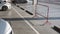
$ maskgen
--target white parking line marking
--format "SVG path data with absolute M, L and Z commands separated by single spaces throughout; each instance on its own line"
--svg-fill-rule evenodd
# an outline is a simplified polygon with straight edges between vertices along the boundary
M 37 33 L 35 34 L 40 34 L 29 22 L 25 19 L 24 18 L 16 9 L 12 7 L 14 9 L 12 10 L 16 10 L 15 11 L 19 16 L 23 18 L 26 23 Z

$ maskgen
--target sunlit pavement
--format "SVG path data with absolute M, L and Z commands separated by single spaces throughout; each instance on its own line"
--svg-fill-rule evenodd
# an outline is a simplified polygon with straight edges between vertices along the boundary
M 0 14 L 0 18 L 2 18 L 6 20 L 6 19 L 8 19 L 7 21 L 10 23 L 13 29 L 14 34 L 37 34 L 29 27 L 31 26 L 28 26 L 24 20 L 21 20 L 22 18 L 18 15 L 13 8 L 11 10 L 5 11 L 1 11 Z M 13 18 L 15 19 L 16 18 L 20 19 L 18 18 L 21 18 L 20 20 L 8 20 L 10 19 Z
M 47 21 L 46 20 L 35 20 L 33 19 L 33 20 L 26 20 L 29 21 L 29 23 L 31 23 L 38 30 L 38 32 L 40 32 L 41 34 L 59 34 L 51 28 L 50 28 L 51 26 L 47 24 L 43 26 L 39 26 Z M 33 16 L 33 15 L 30 15 L 28 13 L 25 12 L 25 10 L 22 11 L 21 13 L 20 10 L 19 10 L 20 8 L 16 10 L 19 10 L 18 12 L 19 12 L 21 15 L 23 15 L 23 17 L 30 19 L 29 18 L 32 18 L 31 16 Z M 58 19 L 56 20 L 56 19 L 53 19 L 55 16 L 50 15 L 50 17 L 53 17 L 52 20 L 49 20 L 50 23 L 52 23 L 51 25 L 53 24 L 53 25 L 56 25 L 57 22 L 59 23 L 60 20 L 59 20 Z M 21 4 L 19 6 L 29 11 L 32 11 L 32 10 L 30 10 L 31 8 L 30 6 L 32 5 L 27 5 L 27 6 L 24 3 L 23 5 Z M 53 10 L 58 10 L 56 8 L 52 8 Z M 46 13 L 42 13 L 45 16 Z M 56 17 L 60 17 L 56 15 Z M 27 6 L 29 6 L 28 8 Z M 56 12 L 57 14 L 58 12 Z M 42 17 L 40 16 L 40 18 Z M 29 8 L 30 7 L 30 9 Z M 55 5 L 54 5 L 55 6 Z M 26 7 L 27 7 L 27 8 Z M 44 7 L 43 7 L 44 8 Z M 50 8 L 51 9 L 51 8 Z M 44 10 L 43 10 L 44 11 Z M 52 13 L 53 14 L 53 13 Z M 28 16 L 27 16 L 28 15 Z M 34 17 L 33 18 L 34 18 Z M 53 23 L 54 23 L 54 24 Z
M 34 18 L 33 15 L 31 15 L 25 12 L 25 10 L 23 10 L 19 8 L 14 5 L 11 6 L 13 7 L 11 10 L 8 10 L 9 12 L 7 13 L 7 10 L 6 13 L 5 12 L 3 13 L 1 10 L 0 15 L 1 15 L 0 18 L 23 18 L 21 17 L 15 12 L 15 9 L 18 13 L 20 13 L 23 17 L 28 18 L 28 20 L 27 21 L 32 24 L 31 24 L 40 34 L 58 34 L 55 30 L 53 30 L 49 24 L 47 24 L 43 26 L 40 26 L 42 24 L 46 22 L 46 19 L 43 19 L 43 20 L 34 20 L 33 18 L 32 20 L 29 20 L 29 18 L 32 18 L 32 17 Z M 26 22 L 24 20 L 19 20 L 19 21 L 10 21 L 11 22 L 11 26 L 12 26 L 14 33 L 14 34 L 36 34 L 35 31 L 32 30 L 32 28 L 30 28 L 30 26 L 28 24 L 26 24 Z M 57 22 L 60 25 L 59 21 L 60 22 L 60 18 L 58 18 L 58 17 L 60 17 L 59 15 L 60 15 L 60 13 L 59 13 L 60 10 L 59 9 L 60 9 L 60 5 L 46 4 L 45 3 L 41 3 L 41 4 L 44 4 L 50 7 L 50 13 L 49 13 L 49 17 L 54 17 L 51 20 L 48 21 L 54 25 L 56 25 Z M 38 8 L 39 10 L 36 11 L 40 13 L 41 12 L 42 15 L 46 16 L 47 8 L 43 6 L 38 5 Z M 25 4 L 22 5 L 22 4 L 19 5 L 20 7 L 23 7 L 25 9 L 32 12 L 33 13 L 31 8 L 32 8 L 31 5 L 28 5 L 26 6 Z M 39 16 L 39 18 L 44 18 L 45 17 Z M 4 15 L 3 17 L 2 15 Z M 55 19 L 53 19 L 55 17 Z M 58 19 L 56 19 L 57 17 Z M 1 13 L 2 12 L 2 14 Z M 57 6 L 57 7 L 56 7 Z M 14 9 L 13 8 L 14 8 Z M 45 12 L 44 12 L 45 11 Z M 5 15 L 6 14 L 6 15 Z

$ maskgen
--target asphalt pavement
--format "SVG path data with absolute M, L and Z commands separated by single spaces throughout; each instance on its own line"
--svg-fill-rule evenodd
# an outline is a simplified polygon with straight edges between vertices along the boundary
M 21 8 L 15 6 L 13 6 L 16 9 L 16 11 L 19 11 L 17 12 L 21 16 L 21 15 L 24 16 L 22 18 L 24 17 L 25 20 L 28 21 L 28 23 L 30 23 L 39 32 L 39 34 L 59 34 L 55 30 L 52 29 L 51 26 L 53 26 L 54 24 L 51 24 L 51 25 L 47 24 L 43 26 L 40 26 L 42 24 L 46 22 L 46 19 L 45 20 L 35 20 L 37 18 L 33 19 L 34 18 L 33 15 L 31 15 L 26 12 L 25 12 L 25 10 L 22 10 Z M 49 20 L 49 22 L 51 22 L 51 23 L 56 23 L 56 22 L 59 22 L 59 20 L 58 21 L 57 20 Z M 24 7 L 24 9 L 27 9 L 25 8 L 26 6 L 25 4 L 22 4 L 22 5 L 21 4 L 19 5 L 21 7 L 23 6 Z M 29 18 L 32 18 L 33 20 L 27 20 L 25 18 L 28 18 L 29 19 Z M 31 10 L 27 8 L 28 9 L 28 11 Z M 31 8 L 30 5 L 29 6 Z M 38 17 L 41 18 L 41 17 Z M 21 5 L 21 6 L 20 5 Z M 28 6 L 28 5 L 27 6 Z M 21 10 L 20 9 L 21 9 Z M 33 17 L 33 18 L 32 18 Z
M 23 18 L 21 17 L 17 14 L 13 8 L 14 8 L 14 7 L 10 10 L 4 11 L 0 11 L 0 18 L 2 18 L 9 22 L 11 24 L 14 34 L 36 34 L 34 30 L 27 24 L 26 23 L 24 20 L 21 20 Z M 15 19 L 16 17 L 16 19 L 21 18 L 20 20 L 14 20 L 12 22 L 12 19 Z M 11 20 L 10 21 L 10 19 L 11 19 Z
M 14 34 L 58 34 L 58 32 L 57 32 L 51 28 L 51 25 L 47 24 L 43 26 L 40 26 L 42 24 L 46 22 L 46 19 L 45 20 L 36 20 L 36 18 L 33 17 L 34 16 L 27 13 L 25 10 L 23 10 L 15 5 L 12 5 L 12 9 L 7 11 L 0 11 L 0 18 L 22 18 L 23 20 L 20 19 L 20 20 L 14 20 L 14 21 L 10 21 L 8 20 L 9 24 L 10 23 L 13 29 L 14 32 Z M 27 10 L 28 9 L 28 11 L 30 11 L 29 8 L 30 7 L 30 9 L 31 9 L 31 5 L 30 6 L 29 5 L 27 5 L 28 6 L 28 8 L 25 8 L 26 5 L 24 3 L 23 8 Z M 53 22 L 54 23 L 60 22 L 60 20 L 49 20 L 49 22 L 51 22 L 52 23 Z M 21 6 L 19 5 L 20 7 L 22 7 L 22 3 Z M 42 14 L 45 15 L 46 13 Z M 28 20 L 24 19 L 27 18 Z M 30 17 L 32 20 L 30 20 Z M 38 17 L 41 18 L 41 17 Z M 25 6 L 24 6 L 25 5 Z M 32 10 L 31 10 L 32 11 Z M 34 18 L 34 19 L 33 18 Z

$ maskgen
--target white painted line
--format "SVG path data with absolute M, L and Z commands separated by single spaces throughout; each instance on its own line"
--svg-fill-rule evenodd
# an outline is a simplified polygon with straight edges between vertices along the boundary
M 16 10 L 15 11 L 19 16 L 23 18 L 26 23 L 37 33 L 35 34 L 40 34 L 29 22 L 25 19 L 24 18 L 16 9 L 12 7 L 14 9 L 12 10 Z

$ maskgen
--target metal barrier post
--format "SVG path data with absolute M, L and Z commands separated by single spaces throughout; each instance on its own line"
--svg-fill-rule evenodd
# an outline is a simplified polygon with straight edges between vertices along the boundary
M 38 0 L 34 0 L 34 6 L 33 4 L 34 12 L 33 17 L 36 17 L 37 15 L 37 14 L 45 18 L 46 18 L 46 22 L 43 24 L 42 25 L 48 24 L 46 23 L 52 24 L 48 22 L 50 21 L 48 21 L 49 15 L 49 6 L 41 4 L 38 4 Z M 36 13 L 37 9 L 37 5 L 39 5 L 44 6 L 48 8 L 47 11 L 47 16 L 45 16 L 41 14 L 40 15 L 37 11 Z
M 37 4 L 37 0 L 32 1 L 34 2 L 33 5 L 33 10 L 34 8 L 33 13 L 34 11 L 33 16 L 34 18 L 36 16 L 36 12 Z

